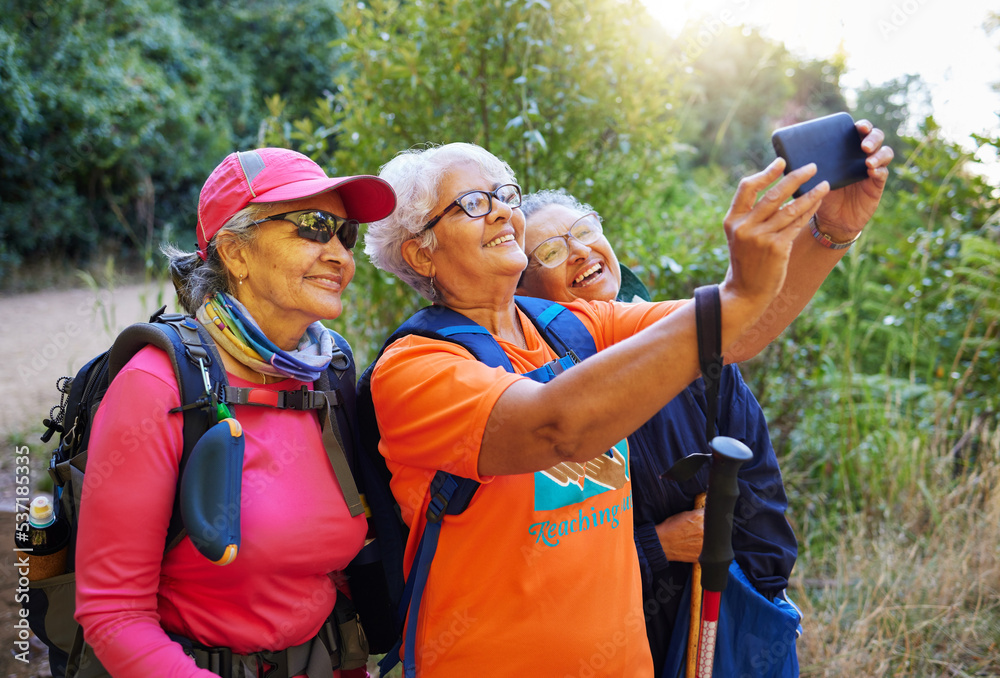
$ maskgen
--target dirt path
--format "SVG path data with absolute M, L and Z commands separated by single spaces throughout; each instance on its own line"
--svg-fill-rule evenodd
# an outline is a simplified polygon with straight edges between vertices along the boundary
M 5 379 L 0 380 L 0 441 L 12 449 L 0 450 L 0 510 L 13 511 L 12 486 L 14 443 L 29 446 L 33 453 L 41 454 L 43 446 L 37 437 L 43 429 L 42 421 L 59 401 L 55 383 L 60 377 L 73 374 L 91 358 L 107 348 L 120 330 L 131 323 L 145 319 L 167 299 L 172 303 L 173 293 L 169 287 L 150 284 L 125 286 L 116 289 L 95 291 L 84 289 L 55 290 L 12 296 L 0 296 L 0 341 L 8 368 Z M 36 463 L 35 474 L 42 470 Z
M 130 286 L 97 292 L 84 289 L 54 290 L 0 298 L 0 339 L 9 369 L 5 380 L 0 381 L 0 433 L 4 438 L 40 425 L 41 420 L 51 406 L 56 395 L 55 382 L 61 376 L 73 374 L 89 359 L 106 348 L 121 329 L 133 322 L 146 319 L 159 305 L 158 288 L 153 284 Z M 172 299 L 172 292 L 163 287 L 163 299 Z
M 55 290 L 12 296 L 0 296 L 0 345 L 7 360 L 6 377 L 0 381 L 0 439 L 5 447 L 0 450 L 0 545 L 13 545 L 14 490 L 18 473 L 14 457 L 28 447 L 34 457 L 29 473 L 33 496 L 44 478 L 48 448 L 39 441 L 43 418 L 58 401 L 56 379 L 73 374 L 91 358 L 107 348 L 120 330 L 134 322 L 144 320 L 166 300 L 173 301 L 172 288 L 150 284 L 125 286 L 112 290 L 95 291 L 83 289 Z M 0 678 L 44 678 L 51 675 L 41 646 L 34 637 L 27 663 L 15 658 L 15 624 L 20 606 L 16 602 L 17 571 L 10 547 L 0 550 Z

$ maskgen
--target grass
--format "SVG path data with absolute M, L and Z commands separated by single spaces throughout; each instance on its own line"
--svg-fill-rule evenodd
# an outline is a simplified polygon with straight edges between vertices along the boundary
M 956 478 L 949 449 L 914 450 L 912 446 L 895 446 L 898 453 L 935 459 L 930 483 L 913 483 L 898 492 L 891 512 L 876 520 L 861 512 L 841 518 L 841 536 L 820 559 L 800 558 L 794 582 L 805 617 L 805 632 L 798 644 L 802 676 L 1000 676 L 1000 430 L 994 429 L 979 436 L 979 459 Z M 882 460 L 890 468 L 895 468 L 896 458 Z

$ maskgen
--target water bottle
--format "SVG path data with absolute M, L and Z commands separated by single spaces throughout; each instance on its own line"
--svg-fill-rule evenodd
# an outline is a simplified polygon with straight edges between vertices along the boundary
M 65 519 L 57 519 L 50 498 L 44 495 L 36 497 L 31 503 L 29 517 L 28 544 L 19 546 L 28 550 L 29 569 L 28 580 L 32 581 L 50 578 L 65 573 L 67 564 L 67 556 L 69 540 L 69 527 Z

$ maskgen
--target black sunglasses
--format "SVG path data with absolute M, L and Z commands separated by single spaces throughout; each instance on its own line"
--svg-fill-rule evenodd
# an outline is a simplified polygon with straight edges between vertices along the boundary
M 301 210 L 271 216 L 252 222 L 253 225 L 271 221 L 290 221 L 298 227 L 298 236 L 321 243 L 327 243 L 336 235 L 344 247 L 350 250 L 356 245 L 360 224 L 358 220 L 344 218 L 331 213 L 319 210 Z
M 513 209 L 521 205 L 521 188 L 516 184 L 504 184 L 493 191 L 477 190 L 470 191 L 461 195 L 444 209 L 439 215 L 426 223 L 420 232 L 428 230 L 437 224 L 453 207 L 458 206 L 471 218 L 476 218 L 489 215 L 493 208 L 492 201 L 494 197 Z

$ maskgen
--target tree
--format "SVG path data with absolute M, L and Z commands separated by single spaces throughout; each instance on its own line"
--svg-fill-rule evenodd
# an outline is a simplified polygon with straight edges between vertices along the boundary
M 339 93 L 319 102 L 309 119 L 275 124 L 273 141 L 292 140 L 338 174 L 371 173 L 403 149 L 427 143 L 474 142 L 486 148 L 512 165 L 524 191 L 563 187 L 613 220 L 623 242 L 633 238 L 651 203 L 662 201 L 673 178 L 674 98 L 677 71 L 667 61 L 665 33 L 637 0 L 528 0 L 524 2 L 455 0 L 400 2 L 396 0 L 345 3 L 342 18 L 347 34 L 338 44 L 345 69 L 338 79 Z M 408 292 L 398 290 L 395 280 L 360 266 L 354 289 L 365 289 L 370 311 L 358 331 L 378 338 L 416 302 Z M 281 102 L 273 101 L 273 112 L 282 113 Z
M 383 163 L 399 150 L 419 144 L 462 140 L 480 144 L 512 164 L 526 190 L 563 185 L 586 199 L 600 192 L 594 188 L 601 172 L 611 173 L 599 187 L 621 179 L 635 185 L 634 172 L 640 171 L 639 186 L 655 184 L 669 160 L 673 121 L 669 105 L 673 88 L 670 71 L 663 71 L 662 32 L 638 2 L 561 0 L 520 2 L 449 0 L 432 4 L 377 0 L 345 6 L 343 19 L 348 34 L 340 44 L 346 69 L 339 79 L 341 95 L 336 117 L 338 148 L 334 158 L 338 168 L 357 170 Z M 604 205 L 621 200 L 620 196 L 602 195 Z
M 328 42 L 338 35 L 337 0 L 320 0 L 210 4 L 204 8 L 185 0 L 74 0 L 39 2 L 26 9 L 23 2 L 0 0 L 0 179 L 0 196 L 5 218 L 0 226 L 0 275 L 35 257 L 83 260 L 101 248 L 133 258 L 137 252 L 147 269 L 153 266 L 156 243 L 165 237 L 193 247 L 198 191 L 208 173 L 228 152 L 257 145 L 264 95 L 279 92 L 292 104 L 314 101 L 333 81 L 333 58 Z
M 838 83 L 845 66 L 838 58 L 831 61 L 799 61 L 780 44 L 765 38 L 755 29 L 708 23 L 687 25 L 672 47 L 673 58 L 692 74 L 681 93 L 682 101 L 680 138 L 694 153 L 687 161 L 688 166 L 715 164 L 727 168 L 731 180 L 761 169 L 774 157 L 769 135 L 777 127 L 848 109 Z
M 886 135 L 885 144 L 895 149 L 903 150 L 907 146 L 903 139 L 904 135 L 918 133 L 917 129 L 906 129 L 910 126 L 927 117 L 931 108 L 929 91 L 926 84 L 918 75 L 909 74 L 878 85 L 867 83 L 857 93 L 857 102 L 855 108 L 856 117 L 868 119 L 878 126 Z
M 342 36 L 342 25 L 338 17 L 342 4 L 341 0 L 242 0 L 238 2 L 207 3 L 196 0 L 177 0 L 185 25 L 207 43 L 217 46 L 235 68 L 249 77 L 252 97 L 256 103 L 254 119 L 243 121 L 250 135 L 242 141 L 252 142 L 256 140 L 260 118 L 259 104 L 263 99 L 277 94 L 284 98 L 290 116 L 297 117 L 306 115 L 316 99 L 336 89 L 335 79 L 338 69 L 335 51 L 330 48 L 330 42 Z
M 3 182 L 0 197 L 4 205 L 3 256 L 9 266 L 26 257 L 93 253 L 102 241 L 130 242 L 133 248 L 150 255 L 153 231 L 165 226 L 188 227 L 193 223 L 197 192 L 196 177 L 204 175 L 230 147 L 233 130 L 229 119 L 247 114 L 250 104 L 244 76 L 228 67 L 223 54 L 187 31 L 169 0 L 96 2 L 89 0 L 66 0 L 19 14 L 4 2 L 4 33 L 18 37 L 4 56 L 14 84 L 23 95 L 14 106 L 4 98 L 5 117 L 16 118 L 16 132 L 6 135 L 0 148 Z

